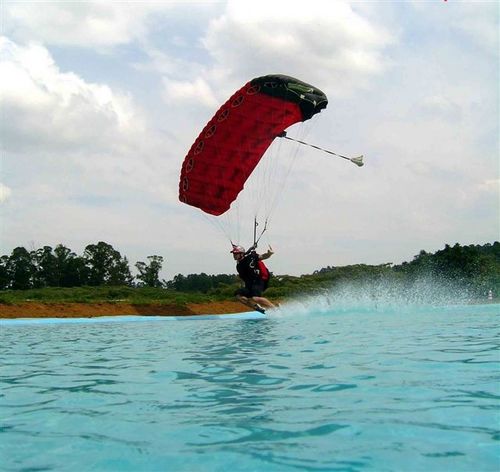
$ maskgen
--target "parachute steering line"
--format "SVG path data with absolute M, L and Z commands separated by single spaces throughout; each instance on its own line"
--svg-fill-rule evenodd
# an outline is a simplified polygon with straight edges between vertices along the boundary
M 293 141 L 322 151 L 327 153 L 350 161 L 361 168 L 364 165 L 363 160 L 363 155 L 351 158 L 346 156 L 335 153 L 329 150 L 324 149 L 318 146 L 307 143 L 303 141 L 292 138 L 287 136 L 286 131 L 284 131 L 277 136 L 283 138 Z
M 269 218 L 266 218 L 263 229 L 258 237 L 257 236 L 257 227 L 259 224 L 256 217 L 254 219 L 253 244 L 252 248 L 256 248 L 262 236 L 267 229 L 268 219 Z

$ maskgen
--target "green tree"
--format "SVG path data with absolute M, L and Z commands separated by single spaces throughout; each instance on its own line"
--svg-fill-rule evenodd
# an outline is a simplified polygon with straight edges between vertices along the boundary
M 56 269 L 58 274 L 59 286 L 64 287 L 75 287 L 88 284 L 89 274 L 90 272 L 83 257 L 78 256 L 68 248 L 61 244 L 58 244 L 54 250 L 54 254 L 56 259 Z
M 9 257 L 5 255 L 3 255 L 0 259 L 0 290 L 4 290 L 9 288 L 11 284 L 11 276 L 9 272 Z
M 33 284 L 35 288 L 50 286 L 53 287 L 60 286 L 60 276 L 57 265 L 57 259 L 53 252 L 52 246 L 45 246 L 44 247 L 32 252 L 32 256 L 35 262 L 36 267 L 36 271 Z
M 125 285 L 129 286 L 133 285 L 133 277 L 130 271 L 128 259 L 124 257 L 119 256 L 117 260 L 113 262 L 109 268 L 107 277 L 106 282 L 107 285 Z
M 23 290 L 33 288 L 33 282 L 36 271 L 36 267 L 32 259 L 32 255 L 23 247 L 18 247 L 13 250 L 7 262 L 7 271 L 10 275 L 11 279 L 11 287 L 9 288 Z
M 166 287 L 177 291 L 190 292 L 199 292 L 206 293 L 219 287 L 233 284 L 239 279 L 234 275 L 228 275 L 224 274 L 216 275 L 207 275 L 206 273 L 199 274 L 190 274 L 187 276 L 178 273 L 172 280 L 166 283 Z
M 87 267 L 89 271 L 89 277 L 88 281 L 89 285 L 94 286 L 117 284 L 129 284 L 132 279 L 127 259 L 121 257 L 121 254 L 110 245 L 102 241 L 95 244 L 89 245 L 85 248 L 83 256 Z
M 186 291 L 187 284 L 186 283 L 186 278 L 185 276 L 181 274 L 176 274 L 173 279 L 167 282 L 167 288 L 179 291 Z
M 162 283 L 159 279 L 159 274 L 162 268 L 163 264 L 163 256 L 152 255 L 147 257 L 149 263 L 139 261 L 134 265 L 140 273 L 135 277 L 141 281 L 141 285 L 149 287 L 161 287 Z

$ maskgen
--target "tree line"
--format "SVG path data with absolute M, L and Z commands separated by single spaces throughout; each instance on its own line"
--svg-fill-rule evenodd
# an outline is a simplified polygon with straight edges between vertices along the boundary
M 456 288 L 461 287 L 473 296 L 482 296 L 490 290 L 498 296 L 500 292 L 500 242 L 497 241 L 491 244 L 462 246 L 457 243 L 452 246 L 446 244 L 444 248 L 432 254 L 423 250 L 410 261 L 395 265 L 391 263 L 375 266 L 357 265 L 359 266 L 327 267 L 315 272 L 313 276 L 318 280 L 331 280 L 368 278 L 373 279 L 384 277 L 403 282 L 410 286 L 414 283 L 422 280 L 452 282 Z
M 204 273 L 184 275 L 178 274 L 170 281 L 160 280 L 159 276 L 164 260 L 162 256 L 155 255 L 147 257 L 147 261 L 136 262 L 137 275 L 132 276 L 127 258 L 123 256 L 109 244 L 100 242 L 87 246 L 80 256 L 60 244 L 53 248 L 47 246 L 30 251 L 22 247 L 15 248 L 9 256 L 5 255 L 0 258 L 0 289 L 20 290 L 49 287 L 112 286 L 147 287 L 164 288 L 181 292 L 195 292 L 209 294 L 231 294 L 238 283 L 236 274 L 209 275 Z M 500 242 L 490 244 L 462 246 L 458 243 L 453 246 L 445 245 L 444 249 L 431 253 L 422 250 L 412 261 L 396 265 L 390 263 L 375 265 L 359 264 L 339 267 L 328 266 L 309 274 L 296 277 L 285 275 L 272 277 L 269 292 L 269 296 L 283 296 L 325 288 L 342 281 L 356 281 L 369 279 L 394 278 L 409 283 L 423 277 L 452 281 L 465 287 L 472 293 L 482 294 L 491 289 L 498 295 L 500 291 Z
M 19 290 L 48 287 L 71 287 L 113 285 L 161 287 L 165 283 L 158 278 L 163 264 L 163 257 L 155 255 L 147 257 L 147 262 L 139 261 L 135 265 L 138 272 L 137 276 L 132 276 L 127 258 L 123 256 L 109 244 L 102 242 L 86 246 L 82 255 L 78 255 L 60 243 L 54 248 L 47 246 L 29 251 L 23 247 L 16 247 L 10 255 L 3 255 L 0 259 L 0 290 L 10 289 Z

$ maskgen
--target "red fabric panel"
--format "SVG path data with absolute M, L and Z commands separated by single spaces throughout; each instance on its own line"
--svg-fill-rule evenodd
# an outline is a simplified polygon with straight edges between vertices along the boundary
M 269 279 L 269 272 L 267 268 L 262 260 L 258 260 L 258 265 L 260 272 L 261 279 L 266 281 L 267 280 Z
M 201 132 L 189 151 L 182 166 L 179 188 L 179 199 L 183 202 L 199 208 L 205 212 L 218 216 L 227 211 L 242 189 L 246 181 L 265 152 L 277 135 L 293 124 L 303 120 L 302 113 L 297 104 L 261 93 L 249 82 L 232 96 L 218 111 Z

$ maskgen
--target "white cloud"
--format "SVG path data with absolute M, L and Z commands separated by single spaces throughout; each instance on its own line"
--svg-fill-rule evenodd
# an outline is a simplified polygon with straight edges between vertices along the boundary
M 82 150 L 102 146 L 112 146 L 118 142 L 128 142 L 145 128 L 143 120 L 127 95 L 111 91 L 110 86 L 86 82 L 74 73 L 64 73 L 60 71 L 47 49 L 41 45 L 32 43 L 27 46 L 20 46 L 5 38 L 0 38 L 0 73 L 2 80 L 0 87 L 0 99 L 4 113 L 9 119 L 5 121 L 2 128 L 3 146 L 7 149 L 18 151 L 43 145 L 44 152 L 67 148 Z
M 80 203 L 83 208 L 103 205 L 110 208 L 140 196 L 142 202 L 150 198 L 155 202 L 174 200 L 177 192 L 177 182 L 171 182 L 166 178 L 172 165 L 177 164 L 164 157 L 169 153 L 166 139 L 160 137 L 147 125 L 143 111 L 137 107 L 129 94 L 118 92 L 107 85 L 87 82 L 76 74 L 61 72 L 48 50 L 39 44 L 19 45 L 3 37 L 0 41 L 1 67 L 0 101 L 4 115 L 7 119 L 2 122 L 3 169 L 10 188 L 20 203 L 46 208 L 48 202 L 52 207 L 70 199 Z M 73 219 L 79 219 L 78 212 L 74 211 L 65 222 L 52 227 L 56 232 L 63 223 L 70 229 Z M 28 220 L 21 218 L 21 225 Z M 45 219 L 49 225 L 52 219 Z
M 500 178 L 496 178 L 498 179 L 487 179 L 479 183 L 478 188 L 484 192 L 496 194 L 499 193 L 500 189 Z
M 440 25 L 443 30 L 453 29 L 459 31 L 465 35 L 465 42 L 469 47 L 469 40 L 481 48 L 484 53 L 497 56 L 498 52 L 499 37 L 498 33 L 499 11 L 499 5 L 497 1 L 448 2 L 439 6 L 435 5 L 429 5 L 429 2 L 423 2 L 419 0 L 412 1 L 413 6 L 420 14 L 425 13 L 430 22 L 435 22 Z M 455 40 L 463 41 L 463 38 L 454 37 Z
M 371 23 L 353 10 L 348 2 L 315 1 L 313 8 L 304 8 L 304 4 L 296 1 L 288 2 L 284 9 L 282 2 L 268 2 L 260 1 L 251 5 L 241 1 L 229 1 L 223 13 L 211 20 L 199 42 L 205 52 L 205 61 L 183 61 L 171 54 L 167 55 L 155 49 L 148 50 L 155 68 L 164 75 L 165 96 L 173 105 L 175 98 L 182 101 L 187 97 L 200 97 L 203 104 L 212 106 L 215 99 L 220 104 L 241 85 L 253 77 L 274 73 L 292 75 L 321 88 L 330 84 L 335 85 L 326 91 L 330 97 L 348 94 L 369 84 L 370 79 L 381 74 L 390 64 L 383 56 L 383 50 L 395 40 L 391 34 L 382 27 Z
M 11 189 L 2 183 L 0 183 L 0 204 L 1 204 L 7 201 L 10 197 L 12 193 Z
M 4 25 L 6 33 L 15 39 L 22 42 L 36 37 L 40 41 L 47 44 L 91 48 L 98 46 L 114 46 L 128 43 L 143 36 L 147 28 L 147 17 L 153 13 L 172 9 L 173 2 L 150 2 L 146 1 L 128 2 L 105 2 L 96 0 L 94 1 L 62 2 L 18 2 L 6 1 L 3 11 L 5 15 Z
M 202 78 L 198 77 L 193 81 L 179 81 L 163 78 L 164 90 L 164 98 L 167 103 L 176 102 L 180 102 L 184 103 L 189 102 L 203 105 L 212 108 L 217 107 L 218 103 L 216 98 L 209 84 Z

